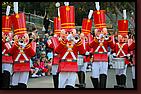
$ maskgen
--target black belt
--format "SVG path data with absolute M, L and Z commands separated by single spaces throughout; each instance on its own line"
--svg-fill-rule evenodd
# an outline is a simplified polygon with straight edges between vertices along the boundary
M 15 61 L 15 63 L 26 63 L 30 62 L 25 60 L 23 61 Z
M 94 54 L 107 54 L 107 52 L 94 52 Z
M 2 54 L 2 56 L 11 56 L 8 54 Z
M 77 60 L 73 60 L 65 59 L 61 59 L 61 62 L 77 62 Z

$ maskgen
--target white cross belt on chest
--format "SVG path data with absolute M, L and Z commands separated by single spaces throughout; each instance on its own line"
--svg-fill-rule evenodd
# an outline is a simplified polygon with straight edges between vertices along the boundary
M 24 57 L 26 61 L 30 61 L 29 60 L 23 51 L 23 49 L 20 49 L 20 51 L 18 55 L 15 60 L 15 61 L 19 61 L 20 56 L 23 55 L 23 57 Z
M 126 43 L 123 43 L 120 47 L 120 45 L 121 44 L 117 43 L 119 50 L 117 53 L 117 57 L 120 53 L 121 52 L 125 57 L 126 55 L 123 50 L 123 46 L 124 47 Z
M 72 49 L 73 45 L 74 44 L 68 44 L 67 42 L 67 46 L 68 48 L 66 52 L 62 58 L 63 59 L 65 59 L 69 53 L 70 53 L 74 60 L 76 60 L 76 58 L 74 54 Z
M 97 53 L 102 46 L 103 51 L 106 52 L 107 52 L 107 51 L 103 45 L 103 43 L 100 43 L 96 50 L 95 49 L 95 53 L 96 51 Z M 103 52 L 98 52 L 101 53 Z

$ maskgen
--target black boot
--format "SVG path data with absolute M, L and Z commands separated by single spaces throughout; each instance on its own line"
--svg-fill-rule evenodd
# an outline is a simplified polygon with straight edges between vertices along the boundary
M 120 77 L 120 88 L 126 88 L 126 77 L 123 73 Z
M 120 76 L 118 75 L 116 75 L 116 79 L 117 85 L 114 86 L 114 88 L 119 88 L 120 82 Z
M 68 85 L 67 84 L 65 88 L 75 88 L 72 86 Z
M 105 74 L 100 74 L 100 88 L 106 88 L 107 75 Z
M 27 85 L 23 83 L 18 83 L 18 88 L 27 88 Z
M 98 78 L 92 78 L 91 76 L 91 80 L 94 88 L 98 88 Z
M 2 88 L 9 88 L 10 86 L 10 72 L 5 70 L 4 69 L 4 73 L 2 75 Z
M 135 79 L 132 79 L 133 87 L 134 88 L 136 88 L 136 84 Z
M 86 87 L 85 80 L 85 73 L 83 71 L 79 71 L 78 74 L 79 84 L 77 84 L 74 86 L 81 88 L 85 88 Z
M 54 87 L 54 88 L 58 88 L 58 78 L 59 74 L 57 72 L 57 75 L 53 75 Z
M 85 88 L 86 87 L 85 78 L 85 74 L 82 70 L 80 74 L 81 76 L 79 83 L 81 84 L 81 87 L 79 88 Z
M 11 88 L 18 88 L 18 85 L 11 85 Z
M 80 87 L 80 82 L 81 78 L 80 80 L 81 76 L 81 72 L 79 71 L 77 72 L 79 84 L 75 84 L 76 87 Z

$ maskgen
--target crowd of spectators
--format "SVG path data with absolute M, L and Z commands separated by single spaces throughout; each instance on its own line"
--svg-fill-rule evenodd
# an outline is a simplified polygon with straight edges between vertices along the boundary
M 51 37 L 52 37 L 53 34 L 50 30 L 50 33 L 47 33 L 45 34 L 41 37 L 39 36 L 38 31 L 35 27 L 34 29 L 33 27 L 32 32 L 29 32 L 29 36 L 30 42 L 33 41 L 37 42 L 36 43 L 36 52 L 35 56 L 31 58 L 30 63 L 31 70 L 30 73 L 30 77 L 36 77 L 47 76 L 51 75 L 52 61 L 53 55 L 52 50 L 47 47 L 47 40 Z

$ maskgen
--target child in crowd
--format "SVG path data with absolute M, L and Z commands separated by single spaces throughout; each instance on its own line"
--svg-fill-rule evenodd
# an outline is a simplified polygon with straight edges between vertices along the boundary
M 35 60 L 35 61 L 31 70 L 32 76 L 30 77 L 34 77 L 45 76 L 45 72 L 49 71 L 47 70 L 49 69 L 45 68 L 45 66 L 44 62 L 40 61 L 40 59 L 39 59 Z
M 48 70 L 47 75 L 50 75 L 51 70 L 52 66 L 53 65 L 49 62 L 48 57 L 48 55 L 47 57 L 45 52 L 42 52 L 41 55 L 41 60 L 40 58 L 41 62 L 44 62 L 45 69 L 46 67 Z

